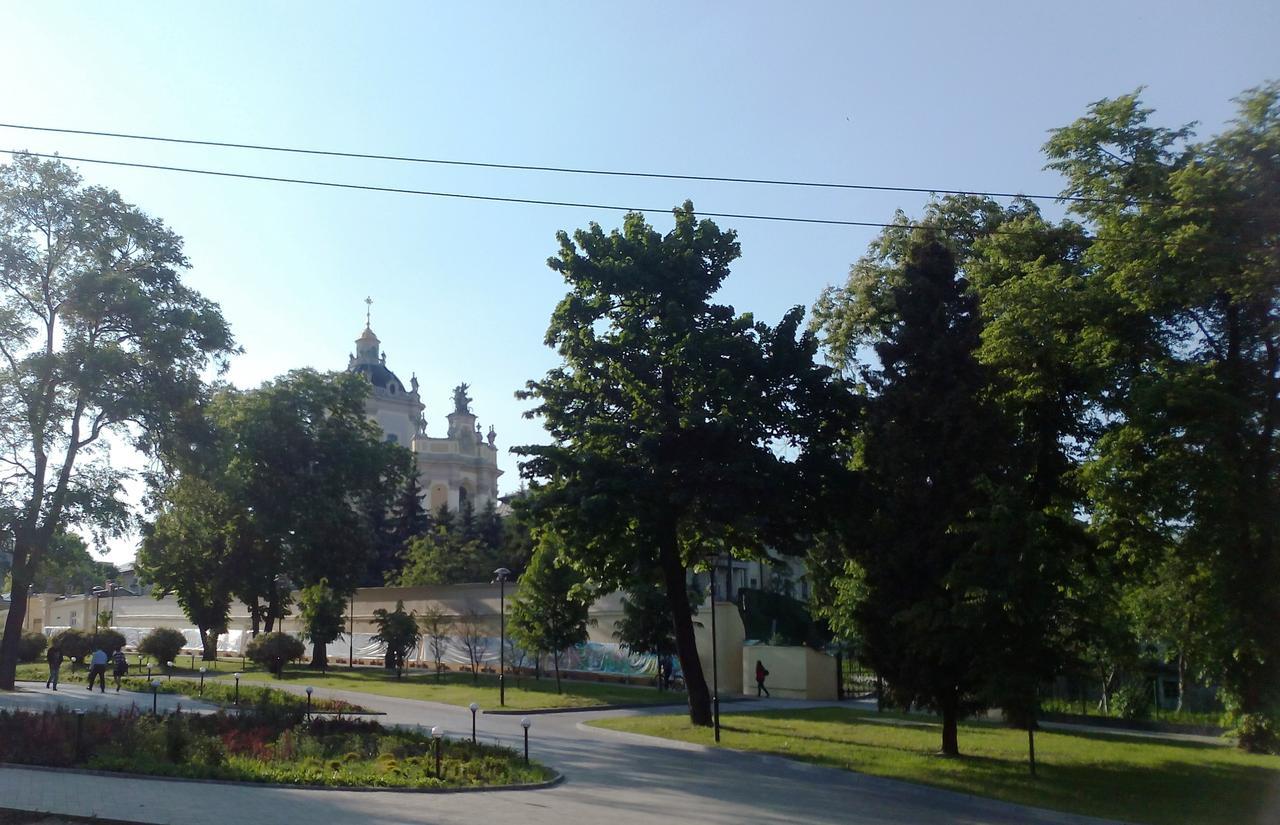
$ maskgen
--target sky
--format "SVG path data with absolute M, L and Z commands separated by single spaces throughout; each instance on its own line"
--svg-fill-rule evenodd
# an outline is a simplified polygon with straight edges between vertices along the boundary
M 549 166 L 1053 194 L 1063 188 L 1039 152 L 1050 130 L 1084 115 L 1090 102 L 1143 88 L 1157 124 L 1196 122 L 1207 137 L 1233 116 L 1232 96 L 1280 75 L 1280 5 L 1273 2 L 872 3 L 652 2 L 596 3 L 11 3 L 1 6 L 0 122 L 368 153 Z M 467 381 L 481 424 L 497 428 L 503 493 L 520 486 L 511 446 L 546 440 L 513 392 L 557 363 L 543 342 L 549 316 L 566 287 L 544 262 L 557 251 L 556 231 L 621 223 L 620 211 L 506 204 L 295 186 L 75 163 L 88 182 L 113 187 L 185 237 L 190 283 L 221 306 L 241 347 L 226 377 L 247 388 L 296 368 L 342 369 L 364 324 L 366 295 L 373 299 L 372 322 L 393 371 L 420 378 L 430 434 L 443 435 L 452 386 Z M 0 149 L 451 192 L 641 207 L 656 227 L 670 228 L 669 209 L 689 198 L 701 210 L 884 222 L 899 208 L 917 215 L 928 195 L 835 191 L 702 182 L 648 180 L 322 158 L 49 134 L 0 127 Z M 876 230 L 721 219 L 738 232 L 743 254 L 717 299 L 773 323 L 794 305 L 810 306 L 825 286 L 841 282 Z M 137 539 L 125 538 L 105 548 L 113 562 L 131 559 Z

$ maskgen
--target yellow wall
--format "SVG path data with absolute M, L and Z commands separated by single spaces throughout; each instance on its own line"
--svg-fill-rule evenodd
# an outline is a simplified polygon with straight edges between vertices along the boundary
M 757 661 L 762 662 L 769 673 L 765 685 L 772 697 L 819 700 L 833 700 L 837 699 L 836 682 L 836 661 L 833 657 L 807 647 L 758 645 L 752 645 L 741 648 L 742 677 L 745 692 L 756 695 L 755 666 Z

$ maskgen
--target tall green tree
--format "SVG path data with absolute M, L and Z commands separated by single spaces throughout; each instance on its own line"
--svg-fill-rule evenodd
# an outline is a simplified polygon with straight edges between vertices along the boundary
M 34 592 L 61 594 L 76 592 L 90 592 L 91 588 L 118 577 L 119 571 L 114 565 L 93 558 L 84 539 L 74 532 L 60 531 L 54 535 L 39 568 L 34 574 L 32 586 Z
M 616 625 L 613 636 L 625 650 L 632 654 L 655 656 L 658 660 L 660 673 L 657 685 L 660 691 L 664 686 L 660 671 L 670 665 L 670 661 L 677 653 L 673 624 L 663 588 L 654 582 L 643 580 L 636 580 L 627 586 L 622 601 L 622 615 Z M 691 611 L 696 611 L 696 603 L 701 596 L 691 589 L 689 596 Z
M 1110 384 L 1098 400 L 1109 422 L 1084 473 L 1098 534 L 1107 545 L 1143 570 L 1174 552 L 1211 595 L 1216 619 L 1208 628 L 1211 667 L 1243 721 L 1245 748 L 1280 747 L 1275 733 L 1280 717 L 1280 544 L 1280 476 L 1277 450 L 1280 408 L 1280 271 L 1277 261 L 1280 230 L 1280 84 L 1272 83 L 1239 97 L 1237 118 L 1220 136 L 1193 143 L 1191 129 L 1156 127 L 1137 93 L 1095 103 L 1086 116 L 1055 132 L 1045 148 L 1052 168 L 1067 177 L 1067 193 L 1084 198 L 1071 206 L 1105 242 L 1094 243 L 1085 257 L 1114 306 L 1097 330 L 1111 342 Z
M 184 613 L 196 626 L 200 635 L 203 660 L 216 659 L 216 638 L 227 629 L 235 579 L 231 563 L 235 538 L 229 526 L 235 519 L 230 502 L 219 489 L 196 476 L 186 476 L 166 489 L 156 519 L 146 527 L 136 563 L 155 586 L 154 594 L 157 599 L 173 593 Z
M 327 579 L 322 578 L 317 582 L 303 589 L 300 594 L 299 603 L 305 638 L 313 644 L 312 659 L 309 666 L 314 669 L 327 670 L 327 645 L 342 638 L 347 601 L 343 596 L 330 587 Z
M 216 305 L 185 285 L 179 276 L 188 265 L 179 236 L 108 189 L 83 185 L 79 176 L 63 163 L 19 155 L 0 171 L 0 441 L 5 445 L 0 474 L 0 528 L 13 543 L 12 600 L 0 646 L 0 688 L 12 689 L 30 585 L 57 533 L 72 524 L 111 534 L 126 527 L 128 511 L 120 496 L 124 470 L 109 461 L 103 437 L 111 432 L 149 454 L 159 445 L 184 437 L 183 414 L 205 391 L 201 376 L 211 364 L 221 364 L 233 348 L 230 332 Z
M 651 228 L 640 214 L 627 214 L 621 229 L 606 233 L 598 224 L 573 234 L 559 233 L 560 251 L 548 264 L 564 278 L 570 289 L 553 313 L 546 340 L 563 361 L 519 395 L 537 403 L 526 415 L 543 419 L 553 444 L 515 448 L 525 458 L 521 471 L 535 484 L 521 506 L 530 508 L 534 522 L 564 536 L 568 561 L 602 587 L 619 587 L 640 574 L 663 581 L 674 623 L 677 648 L 686 678 L 691 721 L 711 724 L 710 696 L 699 661 L 686 589 L 688 569 L 715 553 L 760 554 L 765 544 L 795 552 L 815 476 L 811 473 L 825 452 L 805 449 L 827 439 L 826 418 L 814 412 L 828 405 L 830 370 L 815 363 L 816 339 L 799 329 L 804 311 L 796 307 L 773 327 L 712 301 L 740 252 L 734 233 L 697 219 L 690 203 L 674 211 L 674 228 L 665 235 Z
M 373 641 L 386 646 L 388 667 L 395 667 L 398 680 L 402 675 L 404 663 L 421 639 L 422 633 L 414 613 L 405 611 L 403 601 L 398 601 L 394 610 L 390 611 L 380 608 L 374 611 L 372 620 L 378 632 L 371 637 Z
M 557 693 L 561 690 L 560 656 L 565 649 L 587 641 L 588 637 L 589 610 L 594 598 L 582 574 L 567 564 L 560 561 L 560 547 L 555 540 L 544 537 L 529 566 L 519 580 L 519 586 L 511 610 L 511 635 L 516 644 L 530 652 L 551 654 L 555 666 Z

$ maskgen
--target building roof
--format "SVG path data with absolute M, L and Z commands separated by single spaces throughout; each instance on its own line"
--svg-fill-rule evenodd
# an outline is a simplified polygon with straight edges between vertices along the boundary
M 354 363 L 349 369 L 353 372 L 365 375 L 374 387 L 385 389 L 393 382 L 400 388 L 404 386 L 403 382 L 389 369 L 382 363 L 375 362 L 371 363 Z

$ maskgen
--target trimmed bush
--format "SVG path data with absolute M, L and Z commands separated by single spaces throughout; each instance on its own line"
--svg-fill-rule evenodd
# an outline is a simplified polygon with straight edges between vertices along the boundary
M 18 648 L 19 662 L 36 662 L 47 647 L 47 638 L 41 633 L 29 631 L 24 631 L 21 635 Z
M 73 662 L 77 662 L 83 660 L 91 650 L 91 643 L 89 638 L 82 630 L 75 628 L 69 628 L 54 635 L 50 641 L 50 645 L 59 647 L 65 657 Z
M 138 647 L 139 652 L 149 656 L 158 661 L 162 666 L 166 666 L 168 662 L 175 660 L 186 643 L 186 638 L 180 631 L 170 628 L 155 628 L 142 639 Z
M 125 636 L 121 633 L 115 630 L 107 628 L 100 628 L 97 632 L 89 637 L 89 641 L 92 649 L 96 649 L 100 648 L 108 653 L 118 649 L 123 649 L 127 642 Z
M 248 659 L 267 668 L 270 672 L 279 677 L 288 663 L 302 658 L 305 654 L 305 647 L 300 640 L 288 634 L 279 631 L 254 637 L 246 648 L 245 654 Z

